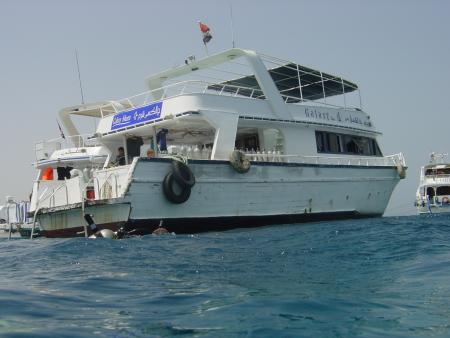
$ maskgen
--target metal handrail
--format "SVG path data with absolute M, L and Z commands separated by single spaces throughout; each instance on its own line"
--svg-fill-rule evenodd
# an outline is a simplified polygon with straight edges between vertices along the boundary
M 48 189 L 48 187 L 46 187 L 46 189 L 43 194 L 42 193 L 40 198 L 38 198 L 36 208 L 37 210 L 38 205 L 51 198 L 54 198 L 54 196 L 58 190 L 59 191 L 62 187 L 65 187 L 66 191 L 66 204 L 68 204 L 68 191 L 66 182 L 64 180 L 64 184 L 59 185 L 59 186 L 52 190 L 52 193 L 44 198 L 42 197 Z M 53 201 L 53 206 L 54 208 L 55 204 Z M 51 207 L 51 204 L 50 205 Z
M 94 178 L 97 180 L 97 186 L 99 194 L 101 194 L 101 192 L 105 185 L 109 180 L 112 177 L 114 177 L 115 181 L 115 197 L 117 198 L 119 194 L 118 193 L 118 187 L 117 180 L 117 176 L 115 172 L 111 172 L 106 178 L 101 187 L 99 185 L 99 178 L 97 177 Z M 112 195 L 111 198 L 113 198 Z
M 30 239 L 33 239 L 34 235 L 36 220 L 36 219 L 38 212 L 43 208 L 39 205 L 49 198 L 53 197 L 56 192 L 65 185 L 66 191 L 66 201 L 68 205 L 68 193 L 66 181 L 64 184 L 59 186 L 55 189 L 54 189 L 52 193 L 44 198 L 43 197 L 44 194 L 48 191 L 48 187 L 45 188 L 43 194 L 42 192 L 41 197 L 38 197 L 36 204 L 36 206 L 33 217 L 32 230 L 31 229 Z
M 342 156 L 338 157 L 334 156 L 326 156 L 292 155 L 261 153 L 249 153 L 245 152 L 245 155 L 249 158 L 262 158 L 263 160 L 270 159 L 268 162 L 284 162 L 285 159 L 290 163 L 296 163 L 298 162 L 291 162 L 290 159 L 299 159 L 298 163 L 331 164 L 344 165 L 348 165 L 369 166 L 373 165 L 384 166 L 391 164 L 392 165 L 397 165 L 406 166 L 406 162 L 402 153 L 400 153 L 383 157 L 355 157 L 351 158 Z
M 200 80 L 188 80 L 171 84 L 147 91 L 125 98 L 114 101 L 114 102 L 119 104 L 123 103 L 127 103 L 128 108 L 119 110 L 113 105 L 115 111 L 104 115 L 106 116 L 118 113 L 118 112 L 139 107 L 159 100 L 150 99 L 152 93 L 157 92 L 165 92 L 162 96 L 163 100 L 181 95 L 199 93 L 203 94 L 210 90 L 211 94 L 221 96 L 226 95 L 234 97 L 239 96 L 239 92 L 243 91 L 249 91 L 253 94 L 251 96 L 244 96 L 249 99 L 261 99 L 257 96 L 253 97 L 255 89 L 254 87 L 237 86 L 229 84 L 217 83 Z M 297 101 L 293 104 L 310 102 L 315 104 L 337 108 L 355 110 L 355 108 L 344 107 L 337 105 L 300 98 L 291 96 L 280 93 L 286 102 L 290 99 Z M 181 88 L 173 94 L 168 94 L 167 91 L 179 87 Z M 208 89 L 211 86 L 221 87 L 220 91 Z M 139 98 L 143 98 L 143 102 L 137 103 L 132 102 Z M 225 88 L 233 89 L 233 92 L 225 91 Z
M 79 135 L 67 136 L 63 138 L 62 136 L 60 137 L 47 140 L 42 140 L 35 142 L 35 150 L 36 160 L 41 160 L 41 158 L 37 158 L 38 146 L 39 145 L 51 144 L 55 144 L 58 146 L 57 149 L 58 150 L 69 148 L 74 148 L 76 149 L 90 147 L 95 147 L 101 144 L 95 139 L 90 139 L 91 134 L 81 134 Z M 69 145 L 71 142 L 75 147 Z

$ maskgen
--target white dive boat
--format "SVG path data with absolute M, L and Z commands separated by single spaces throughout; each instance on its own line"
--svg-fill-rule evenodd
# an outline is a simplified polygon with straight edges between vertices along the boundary
M 232 49 L 200 60 L 190 56 L 183 65 L 152 76 L 146 81 L 150 89 L 144 93 L 121 100 L 79 105 L 61 110 L 58 115 L 67 134 L 66 140 L 41 141 L 36 146 L 38 176 L 33 187 L 30 214 L 40 225 L 43 235 L 47 237 L 89 235 L 89 230 L 84 223 L 83 214 L 92 214 L 98 228 L 134 230 L 147 234 L 162 224 L 167 230 L 180 233 L 227 229 L 240 227 L 334 219 L 381 216 L 397 183 L 405 176 L 405 163 L 402 153 L 384 157 L 376 141 L 380 135 L 368 114 L 361 109 L 357 85 L 341 78 L 290 62 L 240 49 Z M 98 125 L 94 135 L 82 137 L 72 121 L 72 116 L 84 116 L 96 119 Z M 124 157 L 115 162 L 118 147 L 123 147 Z M 349 104 L 352 97 L 356 99 L 359 106 L 355 108 Z M 73 143 L 65 148 L 62 141 Z
M 421 166 L 419 186 L 416 193 L 416 200 L 415 205 L 420 214 L 431 213 L 446 213 L 450 212 L 450 162 L 446 159 L 448 155 L 446 154 L 431 153 L 430 163 L 422 167 Z
M 30 222 L 30 220 L 27 216 L 30 204 L 30 201 L 15 201 L 13 197 L 7 195 L 6 199 L 6 203 L 0 206 L 0 231 L 9 232 L 10 230 L 13 232 L 19 231 L 22 235 L 22 228 L 27 226 Z M 36 233 L 39 231 L 38 226 L 36 229 Z

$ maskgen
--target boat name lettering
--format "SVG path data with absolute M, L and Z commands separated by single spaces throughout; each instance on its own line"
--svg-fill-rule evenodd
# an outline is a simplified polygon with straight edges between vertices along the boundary
M 362 125 L 368 127 L 372 126 L 370 121 L 363 121 L 360 117 L 347 113 L 335 112 L 337 113 L 331 112 L 325 112 L 315 109 L 305 108 L 305 117 L 312 119 L 330 121 L 339 122 Z
M 114 116 L 112 121 L 111 130 L 113 130 L 129 126 L 143 122 L 150 121 L 159 118 L 161 115 L 162 106 L 162 102 L 158 102 L 149 105 L 118 113 Z

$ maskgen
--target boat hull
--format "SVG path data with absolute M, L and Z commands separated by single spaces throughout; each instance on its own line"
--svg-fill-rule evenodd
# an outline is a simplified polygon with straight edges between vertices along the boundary
M 112 202 L 110 203 L 104 203 L 92 204 L 85 207 L 84 212 L 82 208 L 79 204 L 63 208 L 57 208 L 46 210 L 38 214 L 36 218 L 40 226 L 41 230 L 40 235 L 46 237 L 85 237 L 85 232 L 86 222 L 83 217 L 84 213 L 91 214 L 93 217 L 98 229 L 110 229 L 114 231 L 123 226 L 128 220 L 130 212 L 130 205 L 127 203 Z
M 419 206 L 418 209 L 417 208 L 419 214 L 441 214 L 450 213 L 450 204 L 446 204 L 448 205 L 439 206 L 431 205 L 429 209 L 427 206 L 421 207 L 423 206 Z
M 361 218 L 378 217 L 382 214 L 362 215 L 355 212 L 326 212 L 322 213 L 312 213 L 281 215 L 257 216 L 214 217 L 198 218 L 167 218 L 163 220 L 158 219 L 131 220 L 125 225 L 125 229 L 131 234 L 141 235 L 150 234 L 159 227 L 162 226 L 170 232 L 181 234 L 184 233 L 195 233 L 211 231 L 222 231 L 240 228 L 248 228 L 272 225 L 293 224 L 331 220 L 356 219 Z
M 189 161 L 189 167 L 195 176 L 196 182 L 187 201 L 177 204 L 168 200 L 163 191 L 163 183 L 165 176 L 173 170 L 171 159 L 157 159 L 139 159 L 131 174 L 129 184 L 123 197 L 119 199 L 109 199 L 109 205 L 93 205 L 86 207 L 86 212 L 92 214 L 99 229 L 106 228 L 114 231 L 123 226 L 129 232 L 135 234 L 143 234 L 150 233 L 160 225 L 174 233 L 191 233 L 207 231 L 226 230 L 234 228 L 353 218 L 374 217 L 382 215 L 389 201 L 392 191 L 400 179 L 395 167 L 324 165 L 285 163 L 253 162 L 248 173 L 237 173 L 230 165 L 229 161 L 217 161 L 201 160 Z M 42 230 L 42 235 L 49 237 L 67 237 L 84 235 L 84 222 L 80 207 L 40 215 L 39 220 Z M 104 186 L 103 182 L 99 182 L 99 186 Z
M 169 229 L 179 233 L 215 230 L 225 230 L 230 228 L 304 222 L 322 220 L 381 216 L 384 212 L 394 188 L 400 179 L 396 167 L 321 165 L 287 163 L 253 162 L 249 172 L 242 174 L 233 170 L 228 161 L 207 161 L 203 160 L 189 161 L 189 166 L 196 177 L 196 184 L 192 187 L 189 199 L 185 203 L 175 204 L 169 201 L 164 194 L 162 181 L 167 174 L 172 170 L 170 161 L 166 159 L 140 159 L 134 170 L 126 198 L 132 206 L 128 228 L 153 229 L 161 223 Z

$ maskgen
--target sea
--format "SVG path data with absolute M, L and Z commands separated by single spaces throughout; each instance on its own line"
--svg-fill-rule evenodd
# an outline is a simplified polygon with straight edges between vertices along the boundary
M 168 337 L 172 336 L 195 337 L 450 337 L 450 215 L 430 215 L 425 216 L 391 217 L 284 225 L 187 235 L 150 235 L 119 240 L 74 238 L 70 239 L 40 239 L 0 238 L 0 337 Z

